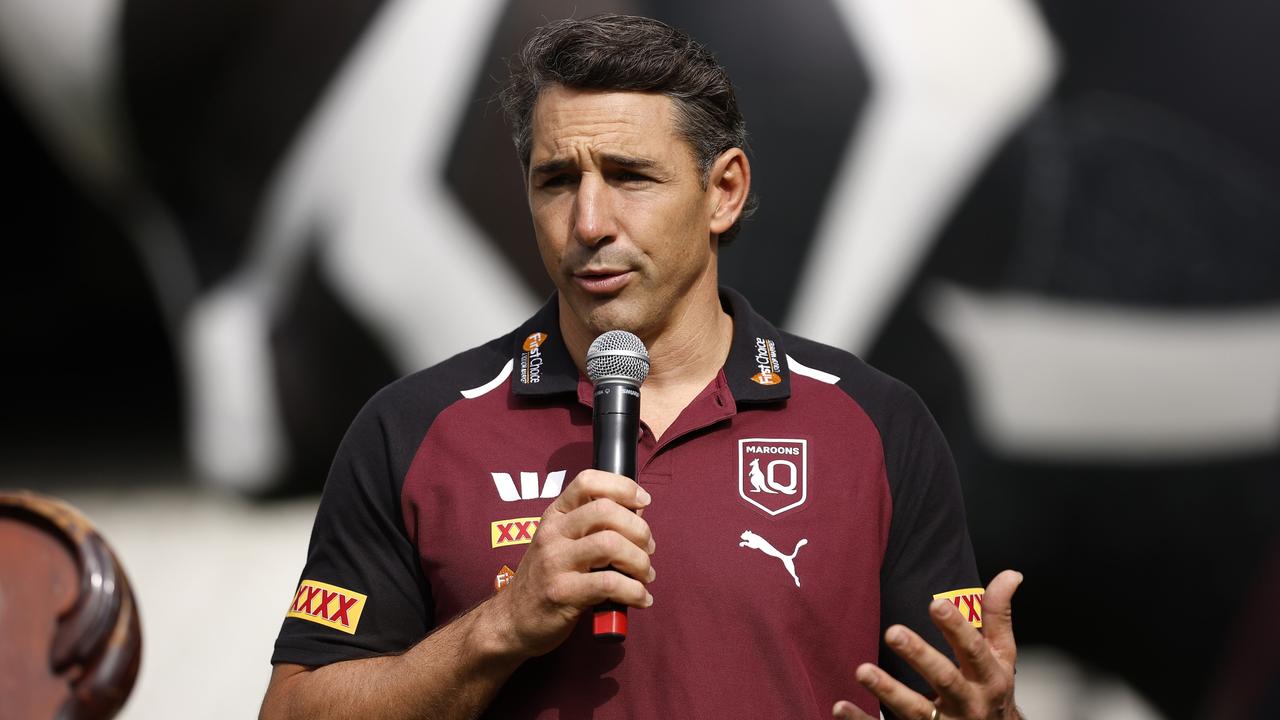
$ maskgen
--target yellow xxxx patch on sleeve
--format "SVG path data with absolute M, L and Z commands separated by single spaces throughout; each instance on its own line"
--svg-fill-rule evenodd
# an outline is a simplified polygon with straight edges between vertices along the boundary
M 300 584 L 289 610 L 286 616 L 314 622 L 350 634 L 355 634 L 362 613 L 367 599 L 366 595 L 325 583 L 304 579 Z
M 976 628 L 982 628 L 982 598 L 985 592 L 984 587 L 961 589 L 933 595 L 933 599 L 944 599 L 951 601 L 972 626 Z

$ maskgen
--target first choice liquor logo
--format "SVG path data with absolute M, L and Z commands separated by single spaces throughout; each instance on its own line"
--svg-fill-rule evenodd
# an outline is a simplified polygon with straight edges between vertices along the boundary
M 507 565 L 504 564 L 497 574 L 495 575 L 494 586 L 495 593 L 504 590 L 514 579 L 516 572 Z
M 367 600 L 367 596 L 344 588 L 312 580 L 302 580 L 286 616 L 312 622 L 354 635 Z
M 541 376 L 541 367 L 543 363 L 543 358 L 540 347 L 549 337 L 546 333 L 534 332 L 527 337 L 522 345 L 522 350 L 520 368 L 520 376 L 522 384 L 536 384 L 540 382 Z
M 933 599 L 945 599 L 953 603 L 970 625 L 976 628 L 982 628 L 982 600 L 985 590 L 979 587 L 956 590 L 933 595 Z
M 759 384 L 769 386 L 781 383 L 780 369 L 780 363 L 777 356 L 776 345 L 774 341 L 757 337 L 755 341 L 756 350 L 755 359 L 758 372 L 750 379 Z

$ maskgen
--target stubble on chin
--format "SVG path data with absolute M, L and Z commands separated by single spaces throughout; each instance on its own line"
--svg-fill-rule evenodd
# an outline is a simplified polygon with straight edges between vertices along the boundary
M 643 321 L 643 310 L 620 295 L 608 298 L 576 297 L 569 301 L 569 309 L 574 315 L 581 327 L 594 338 L 605 332 L 613 330 L 623 330 L 644 338 L 645 332 L 649 329 Z

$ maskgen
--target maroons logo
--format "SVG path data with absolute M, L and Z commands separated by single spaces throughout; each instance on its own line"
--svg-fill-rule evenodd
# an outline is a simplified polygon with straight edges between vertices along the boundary
M 771 516 L 775 516 L 803 505 L 807 499 L 807 441 L 802 439 L 750 438 L 739 440 L 739 491 L 740 497 Z

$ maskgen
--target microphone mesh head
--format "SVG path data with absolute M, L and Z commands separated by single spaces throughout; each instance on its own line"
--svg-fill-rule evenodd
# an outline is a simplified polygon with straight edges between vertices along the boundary
M 646 348 L 641 340 L 629 331 L 613 330 L 601 334 L 591 345 L 586 356 L 587 373 L 594 385 L 605 379 L 630 381 L 639 386 L 646 378 L 649 371 L 649 356 Z

